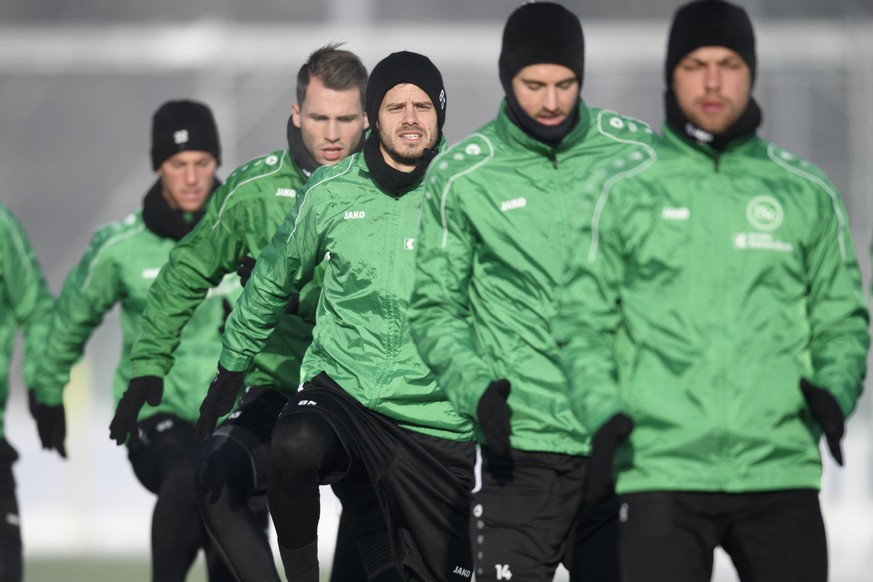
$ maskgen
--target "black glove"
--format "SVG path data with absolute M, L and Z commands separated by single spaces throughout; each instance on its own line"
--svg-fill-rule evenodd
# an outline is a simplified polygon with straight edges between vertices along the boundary
M 236 271 L 240 278 L 240 284 L 244 287 L 249 280 L 256 263 L 256 259 L 247 255 L 241 258 L 238 269 Z
M 110 424 L 110 438 L 120 446 L 129 438 L 130 445 L 136 445 L 139 441 L 139 433 L 137 418 L 141 409 L 146 402 L 152 406 L 157 406 L 161 401 L 163 390 L 163 379 L 156 376 L 142 376 L 131 379 L 128 387 L 119 402 L 114 416 Z
M 844 462 L 841 446 L 841 441 L 845 430 L 843 414 L 837 401 L 827 390 L 811 383 L 801 378 L 800 387 L 813 416 L 820 425 L 822 429 L 832 456 L 839 466 L 843 466 Z
M 200 407 L 200 415 L 195 426 L 195 437 L 198 441 L 206 442 L 212 434 L 219 418 L 231 411 L 242 387 L 245 373 L 229 371 L 218 363 L 218 373 L 209 387 L 207 394 Z
M 589 463 L 589 469 L 585 480 L 583 496 L 584 500 L 589 503 L 595 503 L 608 497 L 614 492 L 613 469 L 613 462 L 616 450 L 620 442 L 628 436 L 633 429 L 633 420 L 622 412 L 611 417 L 594 435 L 592 441 L 592 450 Z
M 49 406 L 39 401 L 34 390 L 28 390 L 29 406 L 30 413 L 36 421 L 38 433 L 43 449 L 48 450 L 56 450 L 62 458 L 67 458 L 65 447 L 66 425 L 65 410 L 63 405 Z
M 509 454 L 511 429 L 510 412 L 507 402 L 511 387 L 509 381 L 505 379 L 501 379 L 491 382 L 481 398 L 477 406 L 477 412 L 478 422 L 487 444 L 497 456 L 505 456 Z

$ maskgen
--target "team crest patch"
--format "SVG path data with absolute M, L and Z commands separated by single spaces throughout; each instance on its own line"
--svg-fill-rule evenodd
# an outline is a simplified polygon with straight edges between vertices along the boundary
M 760 231 L 769 232 L 776 230 L 782 223 L 784 215 L 782 207 L 776 199 L 770 196 L 762 195 L 752 199 L 747 206 L 746 211 L 746 215 L 747 219 L 752 226 Z

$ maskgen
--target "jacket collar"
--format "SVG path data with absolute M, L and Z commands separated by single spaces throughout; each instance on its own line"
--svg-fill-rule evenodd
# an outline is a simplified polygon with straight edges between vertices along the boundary
M 580 96 L 578 108 L 577 123 L 569 133 L 554 147 L 547 144 L 535 138 L 521 128 L 511 120 L 507 114 L 507 104 L 505 98 L 501 103 L 496 122 L 498 134 L 513 147 L 533 151 L 546 157 L 552 157 L 556 154 L 570 149 L 586 139 L 591 123 L 591 114 L 584 101 Z
M 695 141 L 679 133 L 669 124 L 665 122 L 662 128 L 664 144 L 668 146 L 681 151 L 686 154 L 709 162 L 726 155 L 742 154 L 748 152 L 758 140 L 757 135 L 753 133 L 731 140 L 722 150 L 718 150 L 707 144 Z

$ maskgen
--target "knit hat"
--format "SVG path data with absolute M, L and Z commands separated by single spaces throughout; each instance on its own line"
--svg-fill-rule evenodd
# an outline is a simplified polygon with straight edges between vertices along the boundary
M 756 70 L 755 36 L 750 18 L 743 8 L 721 0 L 698 0 L 681 6 L 675 13 L 669 37 L 666 60 L 665 73 L 667 85 L 671 86 L 673 72 L 681 60 L 689 53 L 703 46 L 722 46 L 735 51 L 745 62 L 750 69 L 752 82 L 754 82 Z
M 165 102 L 153 115 L 151 156 L 154 171 L 158 169 L 165 160 L 179 152 L 188 150 L 209 152 L 216 158 L 217 163 L 221 165 L 221 150 L 217 128 L 211 111 L 208 106 L 198 102 L 187 100 Z
M 581 24 L 577 16 L 559 4 L 548 2 L 531 2 L 523 5 L 514 11 L 508 19 L 504 29 L 501 53 L 499 59 L 499 76 L 507 94 L 511 93 L 511 80 L 521 69 L 532 64 L 547 63 L 565 66 L 575 73 L 581 87 L 584 74 L 584 39 Z
M 414 84 L 425 92 L 431 100 L 437 111 L 438 129 L 442 129 L 445 120 L 446 100 L 446 94 L 441 74 L 429 58 L 420 54 L 406 51 L 392 53 L 378 63 L 371 71 L 367 85 L 366 96 L 366 111 L 371 125 L 375 127 L 378 117 L 378 113 L 385 95 L 396 85 L 404 83 Z

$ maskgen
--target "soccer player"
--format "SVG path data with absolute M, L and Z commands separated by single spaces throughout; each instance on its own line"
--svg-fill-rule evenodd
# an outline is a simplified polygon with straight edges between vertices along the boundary
M 356 54 L 329 44 L 313 52 L 297 73 L 296 98 L 287 127 L 287 147 L 244 163 L 233 172 L 211 200 L 202 223 L 174 249 L 149 294 L 140 334 L 131 352 L 133 378 L 112 422 L 112 437 L 121 441 L 134 431 L 133 419 L 150 393 L 159 392 L 165 377 L 181 365 L 176 354 L 185 347 L 183 333 L 195 308 L 207 299 L 209 289 L 237 270 L 243 258 L 257 256 L 286 216 L 297 207 L 304 183 L 318 166 L 336 164 L 359 148 L 366 123 L 364 104 L 367 71 Z M 272 429 L 282 407 L 298 386 L 300 361 L 311 340 L 313 302 L 319 293 L 315 284 L 287 303 L 276 330 L 246 376 L 247 391 L 234 414 L 215 431 L 201 456 L 196 475 L 197 496 L 207 529 L 237 578 L 244 581 L 280 581 L 265 530 L 269 520 L 265 501 Z M 363 580 L 357 552 L 336 557 L 335 580 Z M 387 530 L 377 525 L 369 535 L 381 538 L 368 544 L 387 546 Z M 209 381 L 196 388 L 202 402 Z M 214 423 L 199 436 L 210 436 Z M 247 261 L 240 274 L 252 265 Z
M 844 206 L 832 182 L 814 165 L 756 136 L 762 113 L 751 95 L 757 66 L 753 25 L 743 8 L 720 0 L 687 3 L 676 11 L 669 37 L 665 73 L 667 88 L 663 145 L 608 168 L 595 183 L 592 204 L 599 210 L 584 230 L 554 324 L 573 394 L 585 424 L 595 431 L 592 454 L 599 484 L 608 487 L 616 447 L 617 490 L 620 496 L 620 563 L 623 582 L 699 582 L 711 579 L 714 548 L 720 546 L 728 553 L 742 581 L 824 582 L 827 578 L 827 547 L 818 494 L 822 469 L 818 440 L 823 433 L 833 458 L 841 465 L 843 425 L 861 393 L 869 342 L 868 316 Z
M 317 532 L 320 484 L 331 483 L 348 513 L 358 519 L 373 508 L 358 499 L 359 492 L 374 488 L 389 529 L 394 563 L 403 580 L 437 581 L 470 580 L 472 566 L 468 523 L 473 457 L 470 423 L 458 415 L 421 359 L 408 333 L 407 310 L 413 284 L 416 239 L 425 168 L 444 142 L 440 134 L 445 117 L 446 96 L 440 72 L 425 55 L 400 51 L 385 58 L 372 70 L 367 89 L 367 114 L 373 128 L 360 154 L 313 174 L 297 215 L 289 217 L 257 260 L 252 276 L 227 322 L 218 374 L 209 391 L 201 419 L 223 413 L 242 385 L 245 372 L 272 332 L 288 300 L 324 265 L 324 278 L 312 343 L 302 362 L 303 388 L 286 404 L 274 430 L 268 497 L 286 576 L 296 582 L 318 581 Z
M 28 389 L 31 411 L 35 418 L 43 448 L 56 450 L 62 457 L 66 457 L 64 442 L 65 430 L 65 419 L 62 407 L 47 407 L 37 401 L 33 392 L 35 370 L 50 321 L 52 298 L 23 228 L 6 206 L 0 203 L 0 518 L 0 579 L 15 582 L 22 581 L 22 548 L 19 513 L 15 490 L 16 486 L 12 466 L 19 456 L 5 436 L 3 421 L 9 389 L 9 369 L 17 330 L 21 329 L 25 336 L 23 368 L 24 382 Z
M 39 401 L 50 406 L 61 406 L 63 389 L 68 382 L 71 368 L 81 356 L 88 338 L 111 308 L 120 302 L 123 341 L 120 361 L 116 369 L 113 391 L 117 401 L 131 377 L 130 350 L 140 327 L 147 294 L 176 242 L 192 230 L 204 214 L 203 206 L 220 183 L 214 175 L 221 160 L 219 136 L 211 110 L 202 103 L 184 100 L 164 103 L 153 115 L 151 159 L 157 178 L 145 196 L 141 210 L 97 230 L 77 266 L 69 274 L 53 309 L 51 327 L 38 368 L 36 389 Z M 157 496 L 152 519 L 151 542 L 152 580 L 164 582 L 184 581 L 200 547 L 204 549 L 210 580 L 232 580 L 209 540 L 198 512 L 194 491 L 194 468 L 202 446 L 194 437 L 201 383 L 208 380 L 212 372 L 210 358 L 215 352 L 224 315 L 221 293 L 216 293 L 197 310 L 183 336 L 185 349 L 177 355 L 183 363 L 166 380 L 162 400 L 139 412 L 132 427 L 135 437 L 128 442 L 128 460 L 141 484 Z
M 481 483 L 474 492 L 474 550 L 477 580 L 552 581 L 557 566 L 563 561 L 573 580 L 617 580 L 617 502 L 614 496 L 592 505 L 583 500 L 584 479 L 589 469 L 590 435 L 574 415 L 549 325 L 556 309 L 555 294 L 571 250 L 569 240 L 590 212 L 582 210 L 582 185 L 594 167 L 655 139 L 654 132 L 644 124 L 611 111 L 589 108 L 581 97 L 584 71 L 584 40 L 579 18 L 562 6 L 549 2 L 525 3 L 509 16 L 504 31 L 498 72 L 506 94 L 496 118 L 437 158 L 428 174 L 412 306 L 411 331 L 423 356 L 460 412 L 477 421 L 482 437 Z

